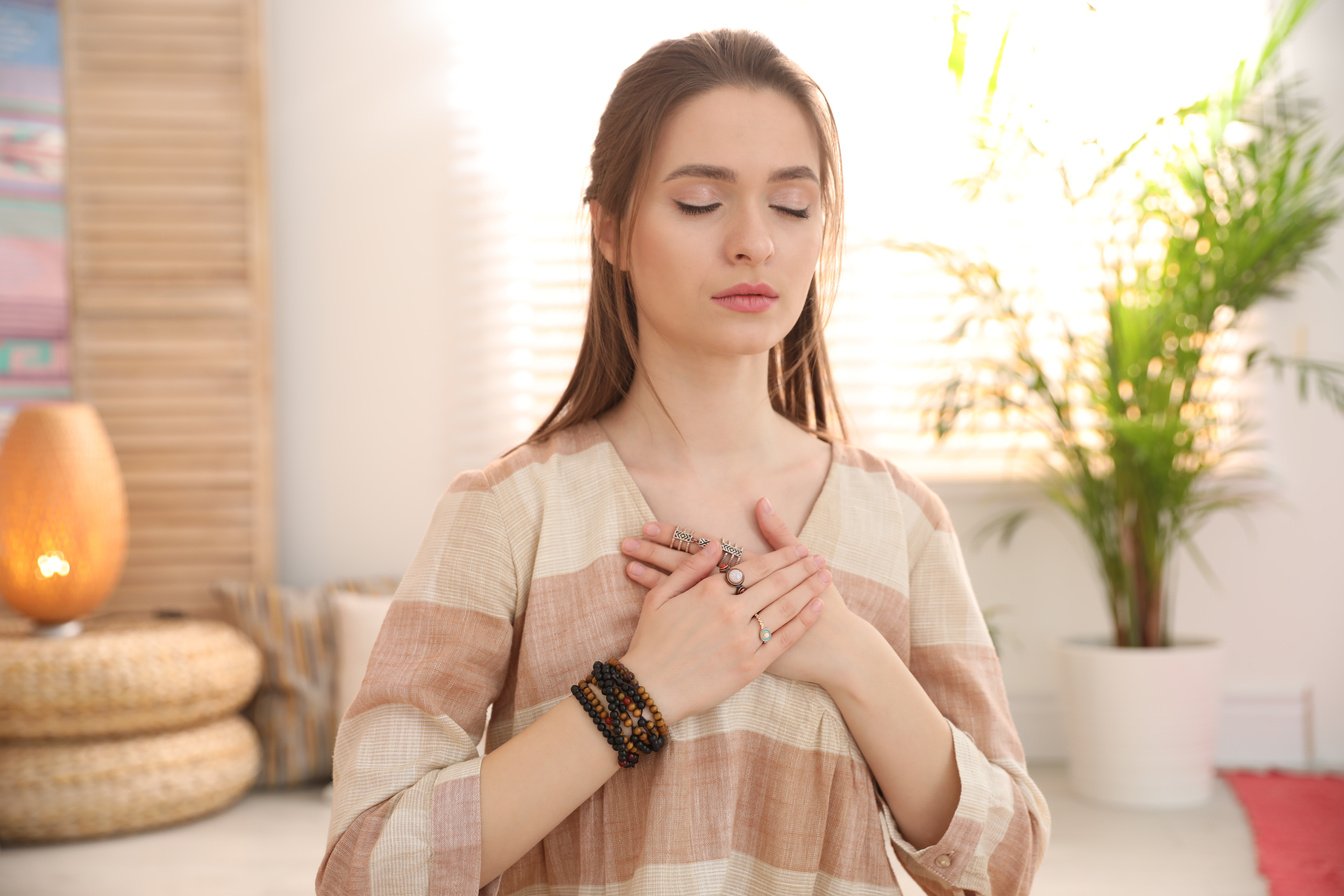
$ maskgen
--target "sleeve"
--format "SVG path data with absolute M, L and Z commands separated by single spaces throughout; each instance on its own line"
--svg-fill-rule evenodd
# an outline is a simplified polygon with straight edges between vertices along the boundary
M 401 584 L 374 647 L 362 686 L 339 728 L 335 750 L 333 807 L 325 855 L 315 880 L 318 894 L 462 894 L 478 892 L 481 853 L 480 758 L 477 747 L 483 736 L 487 710 L 504 685 L 512 650 L 514 614 L 520 587 L 500 505 L 482 472 L 459 475 L 441 499 L 418 553 Z M 499 885 L 496 880 L 479 892 L 493 894 Z
M 928 893 L 944 896 L 955 894 L 1028 894 L 1049 838 L 1050 814 L 1043 796 L 1028 774 L 1022 746 L 1010 714 L 999 662 L 973 591 L 957 539 L 943 504 L 930 494 L 923 508 L 934 530 L 912 562 L 910 578 L 910 670 L 950 724 L 961 785 L 960 800 L 947 831 L 939 842 L 920 850 L 901 837 L 887 803 L 880 805 L 884 825 L 900 862 Z

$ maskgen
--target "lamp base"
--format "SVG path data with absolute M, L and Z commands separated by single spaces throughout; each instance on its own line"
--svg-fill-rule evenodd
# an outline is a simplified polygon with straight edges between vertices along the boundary
M 32 633 L 34 637 L 50 638 L 62 638 L 78 636 L 83 630 L 82 623 L 78 620 L 72 620 L 65 623 L 47 624 L 38 623 Z

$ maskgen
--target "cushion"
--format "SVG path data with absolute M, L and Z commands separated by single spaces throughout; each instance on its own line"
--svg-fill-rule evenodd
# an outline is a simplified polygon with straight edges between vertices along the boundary
M 307 588 L 228 581 L 215 583 L 214 589 L 226 618 L 251 638 L 263 652 L 263 677 L 256 697 L 245 713 L 257 729 L 262 748 L 262 764 L 257 783 L 267 787 L 293 786 L 330 780 L 336 727 L 335 706 L 336 657 L 334 624 L 330 596 L 335 588 L 347 593 L 380 592 L 395 587 L 396 579 L 346 580 L 329 585 Z
M 136 735 L 188 727 L 236 713 L 253 697 L 262 674 L 262 658 L 255 644 L 233 627 L 216 620 L 130 614 L 108 614 L 87 619 L 78 638 L 34 638 L 29 620 L 0 619 L 0 740 Z
M 371 652 L 385 617 L 393 599 L 391 595 L 369 595 L 336 590 L 331 596 L 335 631 L 336 671 L 334 709 L 334 720 L 338 725 L 355 698 L 362 683 Z
M 124 833 L 159 827 L 214 812 L 237 801 L 256 781 L 260 753 L 254 729 L 242 717 L 231 715 L 195 726 L 170 731 L 127 736 L 0 742 L 0 781 L 5 781 L 5 798 L 0 801 L 0 841 L 35 843 Z M 59 863 L 57 859 L 52 878 L 59 877 Z

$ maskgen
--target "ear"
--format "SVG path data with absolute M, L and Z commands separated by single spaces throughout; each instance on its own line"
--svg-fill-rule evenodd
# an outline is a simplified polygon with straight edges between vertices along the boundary
M 589 202 L 589 209 L 592 220 L 593 234 L 599 248 L 604 258 L 614 267 L 619 267 L 616 262 L 616 225 L 614 219 L 608 215 L 599 203 L 594 200 Z

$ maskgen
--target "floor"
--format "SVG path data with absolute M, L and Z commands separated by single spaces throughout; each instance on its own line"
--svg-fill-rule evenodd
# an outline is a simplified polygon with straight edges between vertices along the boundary
M 0 893 L 4 896 L 67 896 L 180 893 L 196 896 L 290 896 L 313 893 L 314 872 L 322 856 L 329 807 L 320 789 L 253 794 L 236 806 L 214 816 L 161 831 L 83 843 L 0 850 Z M 1109 809 L 1084 802 L 1070 795 L 1062 767 L 1033 765 L 1032 772 L 1052 808 L 1054 832 L 1051 845 L 1032 896 L 1164 896 L 1168 894 L 1223 896 L 1267 896 L 1266 886 L 1256 873 L 1253 843 L 1239 804 L 1221 780 L 1210 804 L 1195 810 L 1146 812 Z

